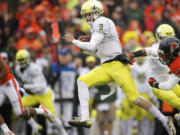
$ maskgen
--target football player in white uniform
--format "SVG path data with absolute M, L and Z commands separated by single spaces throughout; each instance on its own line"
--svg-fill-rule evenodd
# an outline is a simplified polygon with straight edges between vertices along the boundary
M 176 131 L 172 122 L 169 118 L 163 115 L 152 103 L 140 96 L 137 90 L 129 69 L 129 64 L 130 62 L 126 55 L 122 53 L 121 45 L 116 30 L 115 25 L 111 20 L 107 18 L 102 16 L 104 10 L 102 4 L 98 1 L 94 0 L 90 0 L 85 2 L 82 6 L 81 10 L 81 14 L 91 26 L 91 38 L 89 42 L 82 42 L 78 40 L 75 40 L 71 33 L 67 33 L 64 37 L 64 39 L 69 42 L 71 42 L 78 47 L 86 51 L 92 52 L 96 54 L 96 56 L 100 58 L 102 65 L 92 70 L 88 73 L 84 75 L 79 77 L 77 82 L 78 84 L 78 92 L 80 103 L 81 113 L 81 117 L 76 117 L 68 122 L 73 126 L 80 126 L 91 127 L 92 123 L 89 117 L 89 108 L 88 104 L 89 96 L 88 87 L 106 84 L 110 82 L 116 82 L 122 89 L 125 94 L 130 102 L 132 102 L 148 111 L 149 112 L 159 119 L 167 130 L 170 135 L 174 135 Z
M 156 43 L 151 46 L 153 47 L 149 47 L 135 52 L 130 55 L 130 56 L 132 59 L 136 57 L 145 56 L 149 56 L 149 63 L 150 75 L 152 75 L 148 77 L 155 78 L 156 78 L 157 82 L 165 82 L 170 78 L 170 74 L 168 72 L 170 71 L 167 65 L 162 64 L 159 59 L 158 50 L 160 41 L 165 38 L 168 37 L 175 36 L 174 30 L 173 29 L 170 25 L 166 24 L 163 24 L 159 26 L 156 31 L 156 37 L 159 41 Z M 169 104 L 174 107 L 178 109 L 180 109 L 180 87 L 179 85 L 175 85 L 172 89 L 171 91 L 167 91 L 155 88 L 152 88 L 152 90 L 155 96 L 163 101 L 167 102 Z M 154 80 L 150 79 L 149 82 L 152 87 L 151 82 Z M 173 84 L 173 83 L 167 87 L 165 88 L 164 86 L 164 89 L 166 89 Z
M 49 113 L 52 114 L 53 118 L 50 120 L 55 126 L 62 134 L 63 135 L 67 135 L 67 134 L 62 125 L 62 123 L 59 118 L 55 117 L 55 113 L 53 96 L 53 92 L 51 88 L 47 86 L 47 83 L 45 78 L 39 65 L 35 63 L 30 61 L 30 55 L 28 51 L 24 49 L 20 50 L 19 50 L 16 55 L 16 59 L 18 64 L 15 68 L 15 72 L 18 78 L 20 79 L 27 94 L 27 95 L 22 97 L 22 102 L 23 106 L 28 107 L 33 106 L 39 104 L 41 104 L 49 110 L 48 114 Z
M 6 63 L 0 55 L 0 107 L 4 102 L 7 97 L 13 108 L 15 113 L 17 116 L 21 116 L 28 120 L 29 121 L 33 121 L 30 119 L 29 118 L 35 114 L 38 114 L 43 115 L 49 118 L 50 120 L 52 117 L 52 115 L 48 113 L 48 111 L 45 107 L 41 106 L 38 108 L 34 108 L 30 107 L 24 108 L 24 105 L 23 107 L 22 102 L 19 91 L 21 89 L 14 76 L 10 71 L 10 69 Z M 5 135 L 14 135 L 7 126 L 3 119 L 1 115 L 0 116 L 0 126 L 3 131 Z

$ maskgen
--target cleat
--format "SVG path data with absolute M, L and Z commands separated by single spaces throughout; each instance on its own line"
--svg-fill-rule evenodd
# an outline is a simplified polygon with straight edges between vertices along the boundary
M 89 120 L 82 120 L 82 118 L 80 117 L 74 117 L 73 119 L 68 121 L 69 124 L 74 127 L 83 127 L 90 128 L 92 126 L 92 122 Z
M 54 117 L 50 111 L 46 108 L 45 107 L 44 105 L 40 105 L 39 108 L 43 109 L 44 113 L 44 116 L 48 118 L 51 122 L 53 122 L 55 118 Z
M 170 135 L 176 135 L 176 131 L 175 127 L 173 123 L 173 118 L 172 117 L 168 117 L 168 119 L 167 123 L 163 124 L 163 125 L 168 133 Z

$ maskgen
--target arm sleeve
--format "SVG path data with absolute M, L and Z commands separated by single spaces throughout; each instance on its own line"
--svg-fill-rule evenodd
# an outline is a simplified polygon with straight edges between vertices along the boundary
M 173 88 L 177 83 L 178 85 L 178 83 L 180 80 L 180 78 L 173 74 L 171 74 L 168 80 L 168 81 L 163 82 L 159 83 L 159 87 L 160 89 L 169 90 L 173 89 Z
M 154 46 L 150 47 L 145 48 L 145 49 L 147 56 L 153 55 L 154 56 L 158 56 L 158 47 Z
M 84 50 L 92 52 L 95 52 L 96 50 L 97 45 L 99 45 L 102 41 L 104 37 L 104 34 L 96 32 L 94 34 L 93 32 L 90 42 L 82 42 L 78 40 L 73 40 L 73 42 L 72 43 L 78 47 Z

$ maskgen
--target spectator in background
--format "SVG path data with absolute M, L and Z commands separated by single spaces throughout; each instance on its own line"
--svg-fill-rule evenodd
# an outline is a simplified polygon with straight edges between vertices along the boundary
M 29 2 L 27 1 L 22 2 L 22 0 L 19 4 L 17 9 L 15 15 L 16 20 L 19 20 L 23 15 L 25 11 L 29 6 Z
M 114 21 L 115 25 L 119 27 L 124 31 L 126 28 L 126 22 L 125 22 L 123 14 L 122 9 L 120 6 L 116 6 L 113 11 L 112 14 L 112 20 Z
M 162 24 L 168 24 L 172 26 L 175 32 L 176 37 L 179 38 L 180 38 L 180 32 L 177 27 L 176 25 L 171 18 L 171 13 L 169 9 L 165 8 L 162 13 L 162 19 L 158 21 L 155 25 L 154 30 L 155 31 L 158 26 Z
M 18 40 L 16 47 L 17 50 L 22 49 L 27 49 L 31 48 L 37 51 L 42 48 L 42 44 L 39 40 L 35 38 L 35 34 L 33 28 L 29 27 L 30 28 L 27 28 L 25 32 L 25 36 Z
M 21 17 L 20 15 L 19 21 L 19 25 L 18 28 L 19 28 L 21 32 L 26 31 L 24 30 L 28 27 L 30 27 L 34 20 L 33 15 L 33 10 L 30 8 L 26 9 L 23 13 Z
M 14 38 L 15 37 L 10 37 L 8 40 L 8 42 L 4 50 L 8 53 L 9 57 L 9 61 L 13 62 L 15 60 L 14 56 L 16 52 L 16 42 Z
M 169 5 L 169 9 L 171 10 L 171 15 L 172 19 L 175 23 L 179 30 L 180 30 L 180 7 L 179 0 L 171 0 L 171 5 Z
M 113 0 L 104 0 L 102 1 L 104 2 L 100 1 L 106 5 L 105 11 L 106 9 L 107 7 L 108 11 L 108 16 L 112 14 L 115 4 L 115 1 Z M 107 12 L 105 12 L 105 13 L 106 13 Z
M 15 30 L 16 26 L 16 21 L 13 16 L 13 13 L 9 13 L 8 7 L 7 3 L 0 3 L 0 22 L 1 20 L 0 25 L 1 33 L 0 35 L 3 40 L 0 41 L 0 46 L 3 51 L 6 46 L 8 41 L 8 39 L 12 34 Z
M 75 16 L 79 18 L 81 17 L 80 13 L 81 9 L 82 2 L 83 3 L 87 0 L 79 0 L 79 4 L 74 7 L 71 11 L 72 11 L 72 16 L 75 17 Z
M 128 31 L 123 35 L 122 39 L 124 44 L 124 48 L 123 48 L 125 52 L 129 52 L 135 49 L 139 43 L 139 38 L 137 34 L 135 33 L 137 32 L 132 31 Z
M 136 0 L 131 0 L 130 5 L 129 3 L 129 7 L 126 11 L 125 9 L 125 16 L 127 21 L 127 25 L 129 25 L 130 21 L 133 20 L 137 20 L 138 21 L 140 25 L 142 30 L 144 30 L 144 14 L 143 10 L 139 8 L 138 1 Z
M 142 29 L 138 21 L 136 20 L 131 20 L 129 24 L 128 30 L 130 31 L 134 31 L 138 36 L 139 38 L 139 42 L 142 46 L 143 45 L 145 41 L 145 37 L 144 39 L 142 32 Z
M 144 10 L 145 15 L 147 18 L 151 17 L 152 11 L 153 9 L 155 13 L 153 14 L 155 14 L 155 18 L 158 20 L 161 19 L 161 15 L 163 10 L 163 5 L 160 4 L 160 0 L 151 0 L 151 4 L 147 6 Z
M 4 4 L 0 3 L 1 4 L 0 9 L 0 28 L 3 28 L 5 22 L 4 21 L 4 15 L 2 9 L 3 9 L 3 5 Z
M 96 107 L 97 111 L 97 118 L 96 118 L 100 128 L 100 131 L 101 135 L 112 135 L 113 133 L 113 123 L 115 119 L 115 109 L 116 111 L 115 103 L 114 103 L 116 99 L 116 93 L 115 93 L 109 97 L 102 101 L 100 97 L 102 96 L 100 95 L 105 95 L 109 93 L 110 90 L 117 88 L 114 86 L 112 86 L 116 84 L 108 84 L 110 85 L 97 86 L 97 93 L 95 95 L 94 99 L 94 103 Z
M 155 44 L 156 40 L 153 33 L 150 31 L 145 31 L 144 30 L 143 35 L 145 39 L 144 47 L 150 47 L 154 42 Z
M 144 21 L 145 25 L 145 30 L 149 31 L 153 31 L 154 30 L 154 26 L 157 21 L 156 15 L 156 11 L 153 9 L 151 9 L 150 14 L 148 17 L 147 15 Z
M 130 0 L 122 0 L 122 7 L 124 11 L 128 9 L 129 8 Z
M 11 29 L 7 24 L 5 25 L 4 26 L 2 30 L 2 37 L 3 41 L 2 39 L 1 49 L 4 50 L 8 42 L 8 38 L 9 39 L 11 35 L 11 31 L 10 33 Z
M 78 56 L 76 56 L 73 61 L 74 65 L 76 69 L 76 70 L 78 73 L 81 72 L 81 71 L 83 67 L 81 66 L 83 66 L 83 62 L 82 57 Z

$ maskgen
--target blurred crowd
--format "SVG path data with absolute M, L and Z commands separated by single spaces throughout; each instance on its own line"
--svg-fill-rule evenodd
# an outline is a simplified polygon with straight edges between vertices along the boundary
M 87 72 L 99 64 L 99 60 L 91 56 L 88 56 L 82 53 L 80 49 L 74 46 L 70 43 L 65 42 L 62 38 L 65 33 L 70 32 L 77 38 L 81 35 L 86 35 L 90 34 L 90 27 L 86 21 L 82 19 L 80 14 L 81 6 L 86 0 L 4 0 L 0 0 L 0 51 L 3 58 L 8 59 L 8 63 L 12 70 L 12 73 L 16 64 L 15 57 L 16 52 L 21 49 L 27 49 L 31 54 L 31 59 L 40 65 L 47 80 L 49 85 L 53 88 L 55 95 L 56 107 L 57 115 L 62 118 L 63 123 L 70 135 L 75 135 L 75 131 L 79 135 L 91 134 L 98 135 L 96 127 L 93 128 L 93 131 L 87 131 L 87 129 L 80 129 L 76 130 L 70 128 L 67 122 L 73 116 L 78 114 L 78 102 L 76 80 L 77 77 Z M 115 24 L 123 50 L 127 52 L 130 52 L 142 47 L 147 47 L 152 45 L 156 40 L 154 33 L 158 26 L 165 23 L 170 25 L 175 29 L 176 37 L 180 38 L 180 4 L 179 0 L 100 0 L 104 7 L 104 16 L 112 19 Z M 96 122 L 100 124 L 100 129 L 101 135 L 111 135 L 112 129 L 117 132 L 113 135 L 128 135 L 137 134 L 137 128 L 140 131 L 144 129 L 138 128 L 137 122 L 142 120 L 143 118 L 136 117 L 141 115 L 153 121 L 153 118 L 141 111 L 133 111 L 133 105 L 129 105 L 126 101 L 122 102 L 123 97 L 121 93 L 112 95 L 112 99 L 109 99 L 106 104 L 99 102 L 98 89 L 104 90 L 104 89 L 108 90 L 110 88 L 99 87 L 101 88 L 92 88 L 91 97 L 90 101 L 92 118 L 98 118 Z M 141 79 L 141 85 L 147 79 L 146 74 L 147 64 L 144 69 L 145 70 L 139 71 L 136 66 L 133 72 L 135 78 Z M 118 122 L 113 127 L 113 122 L 117 120 L 117 118 L 122 118 L 122 121 L 126 121 L 124 127 L 121 131 L 125 129 L 124 133 L 118 133 Z M 109 115 L 108 121 L 107 128 L 104 128 L 103 120 Z M 150 99 L 157 104 L 159 103 L 150 93 Z M 150 122 L 152 129 L 148 135 L 153 135 L 153 123 Z M 102 110 L 111 110 L 107 113 L 101 114 Z M 146 63 L 145 60 L 139 60 L 139 64 Z M 168 110 L 170 113 L 174 113 L 173 107 Z M 115 107 L 121 107 L 121 110 L 116 111 Z M 43 135 L 47 134 L 48 131 L 44 131 Z M 7 107 L 5 103 L 5 108 L 9 110 L 9 106 Z M 161 108 L 165 103 L 160 103 Z M 8 114 L 7 119 L 9 115 L 6 111 L 4 115 Z M 127 112 L 123 112 L 122 110 L 128 110 Z M 147 135 L 142 133 L 138 135 Z M 156 134 L 161 135 L 158 131 Z M 147 86 L 139 86 L 143 88 Z M 120 97 L 121 101 L 117 101 Z M 136 121 L 132 121 L 135 117 Z M 8 123 L 12 123 L 10 119 Z M 162 135 L 166 135 L 163 132 Z

